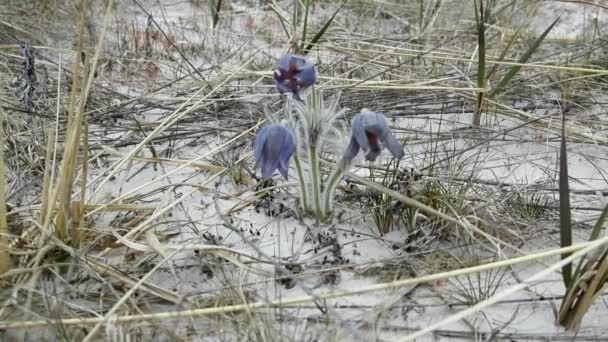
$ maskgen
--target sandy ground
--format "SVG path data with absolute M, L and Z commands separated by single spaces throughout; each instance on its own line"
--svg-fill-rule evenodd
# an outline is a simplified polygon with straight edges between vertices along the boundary
M 186 129 L 228 128 L 210 136 L 153 144 L 159 156 L 172 149 L 171 158 L 179 161 L 156 164 L 134 160 L 126 161 L 106 182 L 107 166 L 90 168 L 90 203 L 103 203 L 160 188 L 159 192 L 136 203 L 153 208 L 150 224 L 160 243 L 189 249 L 180 251 L 149 278 L 149 282 L 194 302 L 216 299 L 219 292 L 233 297 L 237 291 L 251 302 L 295 298 L 303 295 L 356 290 L 387 281 L 439 272 L 443 258 L 464 258 L 468 256 L 423 226 L 418 233 L 401 228 L 382 236 L 369 216 L 361 216 L 361 208 L 337 203 L 342 219 L 323 227 L 311 219 L 299 220 L 292 216 L 267 215 L 271 209 L 294 207 L 294 190 L 277 190 L 274 197 L 229 215 L 238 232 L 226 228 L 216 211 L 228 212 L 254 193 L 251 179 L 237 185 L 231 177 L 212 177 L 213 173 L 185 163 L 205 155 L 247 128 L 239 118 L 217 121 L 196 114 Z M 325 304 L 335 324 L 329 333 L 320 321 L 323 316 L 314 305 L 277 310 L 266 318 L 297 341 L 328 340 L 331 335 L 342 341 L 394 340 L 439 321 L 467 307 L 466 291 L 498 293 L 544 270 L 544 264 L 529 263 L 484 273 L 477 278 L 461 277 L 328 300 Z M 214 68 L 221 64 L 223 74 L 239 69 L 248 57 L 269 65 L 285 50 L 280 24 L 270 13 L 252 10 L 249 3 L 231 2 L 230 15 L 215 34 L 209 31 L 207 9 L 187 1 L 147 1 L 143 6 L 163 25 L 179 48 L 201 51 L 188 60 L 196 67 Z M 559 153 L 558 121 L 516 131 L 506 139 L 498 139 L 457 157 L 442 178 L 469 175 L 479 182 L 503 184 L 513 189 L 556 188 Z M 478 313 L 440 328 L 436 334 L 423 337 L 419 341 L 484 340 L 565 340 L 575 337 L 554 322 L 564 289 L 559 273 L 554 274 Z M 425 133 L 448 136 L 440 148 L 449 152 L 477 144 L 460 130 L 470 123 L 471 112 L 447 114 L 431 113 L 399 117 L 392 124 L 407 146 L 404 164 L 417 170 L 427 164 L 432 144 L 421 142 Z M 175 78 L 188 69 L 162 37 L 154 41 L 154 52 L 173 56 L 147 63 L 145 58 L 121 67 L 121 61 L 101 71 L 98 82 L 128 97 L 147 93 L 159 80 Z M 559 13 L 563 17 L 548 38 L 590 40 L 588 26 L 606 22 L 606 9 L 547 1 L 528 17 L 515 18 L 525 24 L 533 18 L 532 31 L 540 34 Z M 571 188 L 576 191 L 607 189 L 605 171 L 608 167 L 605 145 L 569 144 Z M 514 244 L 530 253 L 559 245 L 559 228 L 554 211 L 541 221 L 496 224 L 496 230 L 517 232 Z M 218 244 L 252 256 L 266 255 L 291 263 L 305 278 L 276 282 L 277 270 L 270 264 L 243 264 L 239 257 L 218 267 L 219 260 L 191 246 Z M 147 24 L 146 16 L 135 6 L 121 4 L 108 39 L 115 47 L 125 35 L 127 44 L 139 44 L 137 35 Z M 601 295 L 585 318 L 577 334 L 577 340 L 607 340 L 608 301 Z M 109 164 L 130 153 L 134 147 L 115 147 L 117 143 L 133 138 L 133 132 L 125 130 L 106 135 L 102 127 L 92 127 L 94 143 L 110 152 Z M 115 250 L 104 258 L 106 262 L 125 269 L 148 268 L 153 256 L 127 248 Z M 268 97 L 278 98 L 266 79 L 247 95 L 223 93 L 227 101 L 237 101 L 259 116 L 258 104 Z M 188 333 L 188 327 L 199 323 L 165 322 L 162 327 L 189 335 L 191 340 L 231 340 L 229 331 L 209 331 L 204 334 Z M 188 80 L 161 95 L 144 95 L 157 102 L 185 100 L 183 89 L 197 89 L 203 82 Z M 132 216 L 99 213 L 90 217 L 97 230 L 125 226 Z M 579 242 L 587 238 L 592 224 L 589 211 L 574 211 Z M 521 124 L 521 119 L 487 116 L 483 124 L 497 132 Z M 159 110 L 132 114 L 142 123 L 157 123 L 172 112 Z M 527 99 L 511 104 L 513 108 L 531 108 L 550 98 L 561 98 L 558 89 L 537 100 Z M 602 99 L 584 109 L 584 113 L 600 121 L 607 120 Z M 575 195 L 572 206 L 599 207 L 602 203 L 595 195 Z M 311 241 L 306 238 L 307 229 L 329 238 L 324 241 Z M 252 136 L 246 136 L 238 157 L 251 150 Z M 526 111 L 537 116 L 560 109 L 555 107 Z M 248 188 L 241 196 L 217 198 L 214 193 L 233 194 Z M 154 155 L 145 147 L 135 155 L 144 159 Z M 555 204 L 557 192 L 540 190 Z M 310 54 L 313 61 L 325 58 L 328 52 Z M 276 184 L 295 184 L 295 178 L 284 181 L 275 176 Z M 408 20 L 387 18 L 388 26 Z M 473 189 L 476 197 L 496 195 Z M 154 310 L 174 310 L 164 305 L 153 304 Z M 399 107 L 383 110 L 390 115 L 400 113 Z M 132 121 L 119 118 L 117 125 L 132 125 Z M 149 242 L 142 236 L 132 240 L 145 245 Z M 343 104 L 358 112 L 359 104 Z M 365 170 L 356 166 L 353 171 L 364 174 Z M 386 162 L 391 157 L 385 152 L 381 159 Z M 199 162 L 211 162 L 213 158 L 200 158 Z M 500 258 L 514 256 L 508 250 Z M 253 170 L 252 158 L 245 162 Z M 545 259 L 547 265 L 559 258 Z M 357 165 L 366 166 L 361 157 Z M 192 101 L 204 98 L 200 93 Z

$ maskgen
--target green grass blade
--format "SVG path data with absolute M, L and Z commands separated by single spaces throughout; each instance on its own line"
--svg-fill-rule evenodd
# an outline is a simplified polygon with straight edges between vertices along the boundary
M 338 8 L 323 26 L 311 40 L 309 44 L 304 48 L 303 53 L 305 55 L 306 55 L 311 51 L 327 30 L 329 28 L 333 21 L 336 16 L 346 3 L 349 0 L 343 0 L 339 7 Z
M 474 3 L 477 29 L 478 43 L 478 66 L 477 79 L 479 88 L 484 88 L 485 83 L 486 55 L 485 32 L 485 12 L 483 6 L 483 1 L 480 1 L 479 10 L 477 6 L 477 0 L 475 0 Z M 473 117 L 473 126 L 478 128 L 480 124 L 481 114 L 485 94 L 483 91 L 479 91 L 477 95 L 476 108 Z
M 477 4 L 477 0 L 474 1 L 475 7 L 475 13 L 477 26 L 478 44 L 478 74 L 477 78 L 478 82 L 478 87 L 483 88 L 485 81 L 485 64 L 486 60 L 485 58 L 486 54 L 485 43 L 485 15 L 483 5 L 483 1 L 480 2 L 480 6 L 478 11 Z
M 308 18 L 310 6 L 310 0 L 306 0 L 305 9 L 305 13 L 304 17 L 302 33 L 301 44 L 301 48 L 303 49 L 306 42 L 307 31 L 308 25 Z
M 600 216 L 596 222 L 592 231 L 590 235 L 589 240 L 590 241 L 596 240 L 598 238 L 602 228 L 605 221 L 608 216 L 608 206 L 606 206 L 603 210 Z
M 526 63 L 531 56 L 538 48 L 542 42 L 548 34 L 558 22 L 560 18 L 558 17 L 534 42 L 530 47 L 521 57 L 518 61 L 518 63 Z M 504 87 L 515 75 L 522 67 L 518 65 L 512 66 L 501 80 L 498 85 L 494 88 L 490 94 L 490 97 L 494 96 L 500 92 Z
M 502 51 L 497 60 L 497 62 L 502 62 L 506 56 L 507 53 L 511 48 L 513 44 L 516 40 L 520 33 L 521 29 L 518 29 L 511 38 L 505 47 Z M 489 79 L 492 77 L 498 68 L 499 63 L 495 63 L 490 71 L 487 73 L 486 78 Z
M 589 240 L 590 241 L 596 240 L 598 238 L 602 228 L 605 221 L 608 216 L 608 204 L 603 210 L 600 216 L 596 222 L 594 226 L 590 235 Z M 582 258 L 579 263 L 576 270 L 573 274 L 573 280 L 578 278 L 581 274 L 581 271 L 585 262 L 586 258 Z
M 299 53 L 298 49 L 297 38 L 297 30 L 299 19 L 299 2 L 294 0 L 293 5 L 293 11 L 292 15 L 291 28 L 292 32 L 289 36 L 293 39 L 289 41 L 291 47 L 295 53 Z
M 565 116 L 562 119 L 562 132 L 560 150 L 560 156 L 559 189 L 560 211 L 560 243 L 561 247 L 572 246 L 572 231 L 571 222 L 570 199 L 568 180 L 568 174 L 567 155 L 565 131 Z M 562 269 L 562 276 L 566 289 L 569 289 L 572 282 L 572 264 L 565 264 Z M 571 254 L 562 254 L 562 259 L 566 258 Z
M 209 0 L 209 6 L 212 13 L 212 28 L 215 29 L 219 21 L 219 16 L 221 8 L 222 0 L 217 0 L 214 5 L 213 0 Z

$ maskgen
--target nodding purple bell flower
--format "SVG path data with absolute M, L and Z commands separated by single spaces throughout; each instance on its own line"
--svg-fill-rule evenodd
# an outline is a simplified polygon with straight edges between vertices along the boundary
M 301 100 L 299 95 L 301 90 L 311 86 L 316 82 L 317 76 L 317 71 L 315 65 L 307 61 L 304 57 L 292 54 L 287 54 L 279 58 L 277 68 L 274 72 L 274 78 L 277 83 L 277 89 L 280 94 L 291 93 L 296 99 Z
M 295 150 L 295 144 L 292 132 L 286 127 L 280 124 L 272 124 L 262 128 L 256 136 L 254 147 L 254 156 L 256 161 L 255 168 L 261 168 L 262 179 L 270 178 L 277 169 L 283 177 L 287 180 L 289 163 L 291 157 Z
M 394 158 L 399 159 L 403 157 L 404 153 L 402 145 L 396 140 L 387 124 L 386 117 L 382 114 L 373 112 L 366 109 L 362 109 L 360 114 L 356 115 L 351 121 L 352 133 L 349 144 L 344 154 L 343 159 L 347 161 L 353 161 L 361 148 L 366 154 L 366 160 L 374 162 L 383 149 L 385 147 L 390 151 Z

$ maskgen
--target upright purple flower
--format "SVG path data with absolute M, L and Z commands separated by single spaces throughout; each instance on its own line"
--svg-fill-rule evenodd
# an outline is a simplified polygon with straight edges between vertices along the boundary
M 382 148 L 385 147 L 390 151 L 394 158 L 401 159 L 404 154 L 402 145 L 396 140 L 387 124 L 386 117 L 382 114 L 373 112 L 366 109 L 362 109 L 360 114 L 356 115 L 351 121 L 352 131 L 350 142 L 342 158 L 346 161 L 353 161 L 361 148 L 366 154 L 366 160 L 370 161 L 374 161 L 381 152 Z
M 295 150 L 294 138 L 292 132 L 286 127 L 280 124 L 272 124 L 262 128 L 257 134 L 254 145 L 254 156 L 256 160 L 255 169 L 261 168 L 262 178 L 266 179 L 272 176 L 275 170 L 278 170 L 285 179 L 288 180 L 288 169 L 290 159 Z
M 301 90 L 311 86 L 316 82 L 317 76 L 317 71 L 315 66 L 307 61 L 304 57 L 292 54 L 286 54 L 279 59 L 277 68 L 274 72 L 274 78 L 277 83 L 277 89 L 280 94 L 292 93 L 296 99 L 301 100 L 299 94 Z

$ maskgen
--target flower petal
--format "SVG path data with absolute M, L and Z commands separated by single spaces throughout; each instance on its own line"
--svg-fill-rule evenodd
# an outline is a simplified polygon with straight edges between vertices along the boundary
M 273 73 L 273 78 L 278 82 L 282 81 L 284 79 L 283 72 L 282 70 L 278 69 L 276 69 Z
M 262 165 L 262 179 L 266 179 L 272 177 L 272 176 L 279 165 L 279 160 L 277 159 L 267 159 Z
M 283 72 L 288 72 L 292 63 L 297 63 L 298 59 L 301 59 L 305 61 L 303 58 L 293 54 L 289 53 L 280 57 L 277 64 L 277 69 L 281 70 Z
M 317 77 L 317 73 L 316 68 L 313 64 L 307 63 L 300 68 L 299 68 L 298 72 L 295 77 L 300 87 L 305 88 L 311 86 L 315 84 Z
M 374 112 L 368 110 L 364 108 L 361 111 L 362 124 L 366 132 L 377 137 L 382 137 L 385 133 L 388 128 L 385 117 L 384 115 Z
M 354 138 L 357 144 L 357 153 L 359 147 L 364 151 L 368 151 L 370 147 L 369 148 L 369 144 L 364 124 L 364 120 L 361 114 L 359 114 L 353 118 L 351 122 L 352 132 L 351 144 Z
M 291 132 L 287 129 L 283 127 L 286 132 L 284 136 L 284 140 L 282 144 L 281 151 L 279 157 L 279 171 L 287 181 L 288 177 L 288 172 L 289 164 L 291 157 L 295 151 L 295 147 L 294 138 Z
M 279 161 L 278 169 L 280 173 L 284 178 L 286 180 L 288 180 L 288 173 L 289 167 L 288 162 L 286 163 L 283 161 Z
M 293 86 L 292 87 L 288 81 L 278 81 L 276 85 L 277 89 L 281 95 L 282 95 L 286 93 L 292 93 L 297 92 L 297 87 L 295 90 Z
M 383 143 L 389 151 L 390 151 L 394 158 L 399 159 L 401 159 L 404 155 L 403 147 L 401 143 L 395 138 L 390 130 L 387 130 L 382 140 Z
M 256 169 L 260 167 L 260 164 L 263 158 L 263 151 L 270 131 L 270 127 L 266 126 L 261 129 L 256 136 L 256 138 L 254 144 L 254 157 L 256 161 L 256 165 L 255 167 Z
M 277 68 L 273 74 L 273 76 L 277 84 L 277 89 L 280 94 L 284 94 L 289 93 L 293 94 L 296 99 L 301 100 L 299 93 L 302 89 L 313 85 L 316 81 L 317 75 L 316 68 L 313 64 L 308 62 L 304 57 L 292 54 L 287 54 L 278 59 Z
M 345 151 L 344 152 L 342 159 L 348 162 L 352 161 L 355 158 L 359 151 L 360 147 L 353 133 L 351 137 L 350 141 Z
M 293 135 L 288 128 L 280 124 L 271 124 L 261 129 L 256 137 L 255 146 L 256 169 L 261 167 L 262 178 L 265 179 L 271 177 L 277 168 L 285 178 L 287 176 L 287 169 L 289 165 L 289 161 L 294 151 L 295 147 Z
M 295 145 L 294 138 L 291 132 L 285 127 L 281 126 L 284 131 L 283 136 L 283 140 L 281 144 L 281 149 L 279 157 L 281 161 L 288 165 L 290 159 L 295 150 Z
M 396 158 L 401 158 L 404 154 L 402 145 L 396 140 L 388 126 L 386 118 L 383 114 L 373 112 L 365 108 L 351 121 L 352 131 L 351 145 L 354 140 L 366 154 L 366 160 L 371 161 L 375 161 L 380 154 L 385 146 L 392 154 Z M 354 149 L 349 147 L 345 153 L 345 158 L 348 157 L 351 161 L 355 156 Z
M 366 160 L 371 161 L 371 162 L 375 161 L 377 157 L 381 154 L 382 148 L 378 142 L 377 138 L 374 142 L 375 143 L 370 143 L 370 149 L 368 153 L 366 155 Z

